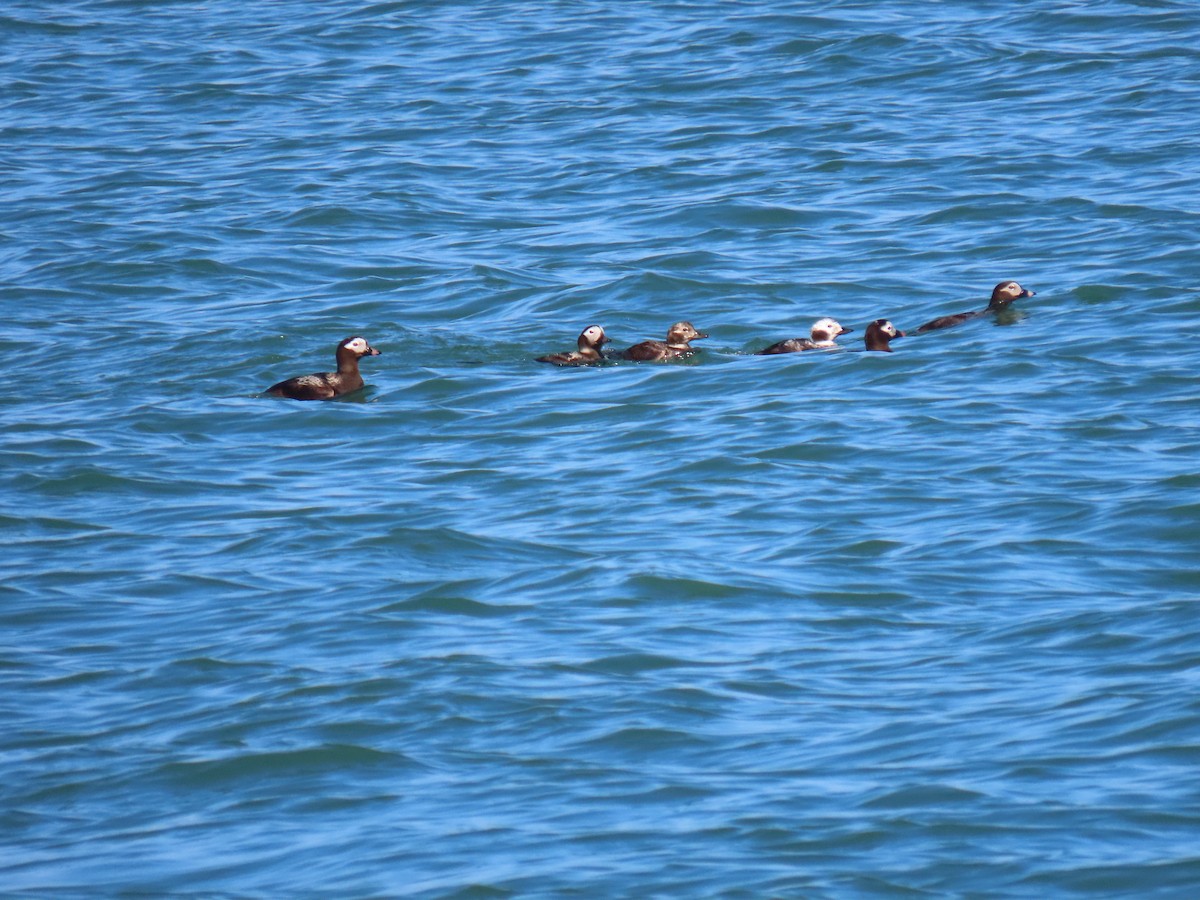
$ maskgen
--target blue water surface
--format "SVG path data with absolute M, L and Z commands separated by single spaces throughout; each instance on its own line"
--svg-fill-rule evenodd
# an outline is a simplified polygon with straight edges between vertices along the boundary
M 1195 897 L 1200 890 L 1200 349 L 1200 7 L 1184 0 L 867 2 L 549 2 L 9 0 L 0 11 L 0 347 L 6 359 L 0 435 L 0 895 L 15 897 L 829 897 L 1016 896 Z M 680 320 L 709 333 L 689 360 L 558 368 L 535 362 L 600 323 L 620 350 Z M 261 395 L 276 380 L 331 368 L 337 341 L 358 333 L 383 352 L 363 362 L 366 389 L 330 403 L 299 403 Z M 910 332 L 934 316 L 983 308 L 993 285 L 1009 278 L 1037 292 L 1001 313 L 862 353 L 866 324 L 884 316 Z M 754 356 L 824 315 L 853 329 L 837 351 Z

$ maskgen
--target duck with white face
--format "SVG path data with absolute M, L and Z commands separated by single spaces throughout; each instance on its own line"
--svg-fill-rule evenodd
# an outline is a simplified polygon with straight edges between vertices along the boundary
M 548 363 L 560 366 L 577 366 L 593 364 L 603 359 L 601 348 L 604 344 L 610 342 L 602 327 L 598 325 L 593 325 L 584 329 L 577 339 L 577 351 L 557 353 L 537 358 L 536 361 Z
M 695 353 L 697 349 L 690 347 L 690 341 L 709 337 L 707 333 L 699 332 L 690 322 L 682 321 L 674 324 L 668 330 L 665 341 L 647 340 L 634 345 L 618 354 L 624 359 L 642 361 L 659 361 L 686 358 Z
M 1023 288 L 1018 282 L 1009 280 L 996 284 L 986 309 L 940 317 L 924 324 L 915 330 L 917 334 L 954 326 L 975 318 L 1007 308 L 1014 300 L 1035 296 L 1036 292 Z
M 864 337 L 865 349 L 869 351 L 892 352 L 890 341 L 894 339 L 905 337 L 905 332 L 898 330 L 888 319 L 879 319 L 874 321 L 867 327 Z
M 755 355 L 774 355 L 820 349 L 824 350 L 837 348 L 836 338 L 842 335 L 851 333 L 854 329 L 845 328 L 833 318 L 826 317 L 818 320 L 812 325 L 809 338 L 793 338 L 778 342 L 760 351 Z
M 336 352 L 337 371 L 294 377 L 271 386 L 265 393 L 269 395 L 299 400 L 325 400 L 360 390 L 364 385 L 359 369 L 359 361 L 363 356 L 381 356 L 380 351 L 372 347 L 364 337 L 354 336 L 345 339 L 339 343 Z

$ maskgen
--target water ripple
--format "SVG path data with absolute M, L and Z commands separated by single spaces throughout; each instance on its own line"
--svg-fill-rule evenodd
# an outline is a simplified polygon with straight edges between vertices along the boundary
M 469 896 L 528 894 L 799 896 L 1008 893 L 1186 896 L 1196 881 L 1196 553 L 1195 246 L 1200 236 L 1193 115 L 1200 21 L 1191 5 L 1166 1 L 1044 6 L 832 4 L 795 12 L 758 3 L 580 4 L 214 3 L 188 10 L 86 0 L 53 7 L 17 0 L 2 13 L 6 223 L 0 257 L 11 390 L 4 393 L 0 663 L 6 891 L 59 897 L 169 893 Z M 533 361 L 600 323 L 621 349 L 683 318 L 711 334 L 688 361 L 557 369 Z M 363 363 L 368 389 L 337 403 L 299 405 L 260 396 L 273 381 L 330 367 L 338 339 L 364 333 L 384 354 Z M 992 285 L 1009 277 L 1039 292 L 1001 315 L 896 342 L 892 355 L 861 352 L 866 323 L 885 315 L 909 331 L 938 315 L 983 308 Z M 854 329 L 839 352 L 753 356 L 828 314 Z

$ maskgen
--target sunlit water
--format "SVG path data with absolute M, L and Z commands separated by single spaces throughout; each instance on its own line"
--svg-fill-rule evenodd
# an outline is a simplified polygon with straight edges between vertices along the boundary
M 1200 883 L 1199 469 L 1200 9 L 1186 2 L 531 3 L 14 2 L 0 12 L 3 352 L 3 554 L 0 558 L 0 891 L 12 896 L 1067 896 L 1194 897 Z M 620 349 L 682 318 L 711 334 L 688 362 L 557 369 L 533 361 L 600 323 Z M 275 380 L 330 368 L 338 340 L 362 333 L 384 354 L 363 362 L 368 388 L 339 402 L 299 403 L 260 396 Z M 885 315 L 909 330 L 936 316 L 983 307 L 993 284 L 1012 277 L 1038 293 L 999 316 L 896 342 L 892 355 L 860 352 L 866 323 Z M 841 351 L 757 358 L 752 353 L 830 314 L 852 329 Z

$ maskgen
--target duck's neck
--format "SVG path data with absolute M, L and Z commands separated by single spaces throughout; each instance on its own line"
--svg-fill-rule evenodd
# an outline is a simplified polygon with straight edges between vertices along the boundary
M 871 351 L 892 352 L 890 346 L 890 337 L 884 334 L 872 334 L 868 339 L 866 343 L 866 350 Z

